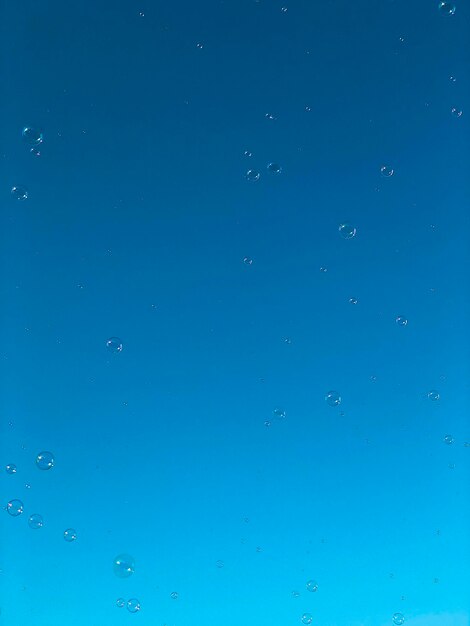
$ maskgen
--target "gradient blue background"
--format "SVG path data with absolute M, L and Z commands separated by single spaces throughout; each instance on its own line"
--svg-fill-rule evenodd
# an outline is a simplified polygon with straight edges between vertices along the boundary
M 0 21 L 2 96 L 0 101 L 1 213 L 0 462 L 17 464 L 17 475 L 0 474 L 1 504 L 20 497 L 26 510 L 18 519 L 0 514 L 0 623 L 9 626 L 184 626 L 288 626 L 310 611 L 314 626 L 390 626 L 392 613 L 403 612 L 407 626 L 468 626 L 470 609 L 469 282 L 469 6 L 461 0 L 450 19 L 439 14 L 436 1 L 266 1 L 240 0 L 160 3 L 148 0 L 78 2 L 2 0 Z M 124 551 L 136 557 L 136 574 L 121 581 L 112 572 L 113 557 Z M 43 129 L 41 157 L 30 155 L 20 136 L 25 124 Z M 57 462 L 49 473 L 37 470 L 34 459 L 40 450 L 52 450 Z M 139 615 L 114 606 L 119 596 L 141 600 Z M 123 353 L 110 356 L 104 344 L 110 335 L 122 338 Z M 343 220 L 357 227 L 357 237 L 346 242 L 337 232 Z M 46 526 L 33 532 L 26 523 L 30 513 L 42 513 Z M 323 397 L 332 388 L 344 398 L 339 409 L 329 407 Z M 30 197 L 21 204 L 10 195 L 12 185 L 25 185 Z M 272 161 L 282 164 L 281 176 L 270 175 L 265 168 Z M 262 172 L 256 184 L 244 179 L 250 167 Z M 76 528 L 77 542 L 65 543 L 63 530 Z M 379 175 L 384 163 L 396 169 L 390 180 Z M 319 582 L 316 594 L 304 589 L 309 578 Z M 287 411 L 284 421 L 272 417 L 277 406 Z M 400 313 L 410 320 L 404 329 L 394 322 Z M 438 403 L 426 398 L 432 388 L 441 393 Z M 450 115 L 453 106 L 464 110 L 460 119 Z

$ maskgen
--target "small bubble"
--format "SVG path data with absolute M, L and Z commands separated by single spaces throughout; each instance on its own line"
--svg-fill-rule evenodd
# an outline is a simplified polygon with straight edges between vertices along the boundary
M 290 345 L 291 343 L 292 345 L 292 339 L 288 337 L 284 337 L 286 338 L 283 338 L 283 342 Z
M 279 408 L 275 408 L 273 412 L 274 416 L 278 419 L 283 419 L 286 417 L 286 413 L 283 409 Z
M 271 421 L 267 420 L 264 423 L 265 427 L 270 427 L 271 425 Z
M 246 172 L 245 178 L 246 177 L 247 180 L 252 182 L 259 181 L 260 177 L 260 173 L 256 170 L 250 169 Z
M 72 542 L 76 540 L 77 538 L 77 533 L 74 529 L 70 528 L 65 530 L 63 535 L 66 542 Z
M 44 524 L 43 519 L 43 517 L 39 514 L 31 514 L 29 518 L 28 519 L 28 524 L 31 529 L 38 529 L 42 528 Z
M 456 82 L 456 77 L 452 75 L 452 76 L 449 77 L 449 80 L 454 83 Z
M 281 7 L 281 12 L 286 13 L 288 11 L 287 7 Z
M 310 112 L 311 111 L 311 107 L 307 105 L 306 107 L 305 105 L 305 110 L 306 112 Z
M 14 464 L 7 464 L 5 468 L 6 473 L 12 475 L 17 473 L 17 466 Z
M 51 469 L 54 465 L 55 461 L 52 453 L 47 451 L 43 451 L 38 454 L 36 458 L 36 463 L 37 467 L 41 470 L 47 470 Z
M 433 581 L 434 584 L 438 584 L 439 583 L 439 579 L 438 578 L 434 578 Z
M 452 436 L 450 435 L 446 435 L 443 440 L 447 445 L 450 445 L 454 443 L 454 440 Z
M 452 3 L 444 1 L 440 1 L 438 5 L 438 9 L 441 14 L 442 15 L 447 16 L 451 16 L 455 14 L 456 8 Z
M 338 229 L 341 236 L 345 239 L 352 239 L 356 234 L 356 228 L 354 227 L 350 224 L 346 223 L 341 223 Z
M 243 262 L 246 266 L 247 265 L 251 266 L 253 264 L 253 260 L 249 257 L 244 257 Z
M 391 166 L 387 165 L 383 165 L 380 169 L 380 172 L 383 177 L 388 178 L 392 177 L 394 174 L 394 170 Z
M 110 337 L 106 342 L 106 346 L 109 352 L 113 353 L 114 354 L 118 354 L 122 352 L 123 346 L 121 340 L 117 337 Z
M 41 151 L 38 149 L 34 147 L 32 147 L 29 152 L 30 152 L 31 155 L 37 157 L 41 156 Z
M 135 598 L 132 598 L 127 601 L 127 610 L 131 613 L 137 613 L 141 608 L 141 606 L 139 600 Z
M 24 510 L 24 507 L 23 502 L 17 499 L 13 499 L 7 503 L 6 509 L 9 514 L 13 517 L 16 517 L 22 514 Z
M 311 624 L 313 620 L 312 615 L 308 613 L 304 613 L 301 617 L 301 622 L 306 625 Z
M 125 599 L 121 598 L 119 598 L 116 600 L 116 604 L 119 608 L 123 608 L 126 604 L 126 603 Z
M 258 553 L 262 552 L 262 548 L 259 546 L 256 547 L 256 552 Z
M 459 118 L 462 116 L 463 112 L 462 110 L 456 107 L 452 107 L 451 112 L 451 113 L 454 117 Z
M 31 487 L 31 485 L 27 483 L 25 483 L 25 487 L 26 489 L 30 489 Z
M 440 395 L 438 391 L 434 390 L 432 390 L 427 393 L 428 400 L 429 399 L 432 401 L 437 401 L 440 399 Z
M 275 163 L 269 163 L 267 167 L 267 170 L 271 173 L 276 174 L 280 174 L 282 170 L 282 168 L 279 164 Z
M 320 272 L 325 273 L 329 270 L 327 268 L 322 266 L 321 268 L 320 266 Z
M 11 190 L 11 193 L 14 198 L 19 201 L 25 201 L 28 197 L 28 192 L 25 187 L 19 186 L 13 186 Z
M 177 593 L 179 592 L 174 591 L 170 593 L 170 598 L 175 600 L 178 599 L 179 594 Z
M 274 115 L 270 113 L 266 113 L 265 116 L 266 119 L 270 120 L 274 120 L 278 119 Z
M 204 46 L 204 44 L 200 42 L 199 41 L 196 45 L 196 46 L 198 49 L 202 49 Z
M 403 614 L 399 613 L 394 613 L 392 617 L 393 624 L 395 624 L 395 626 L 401 626 L 405 621 Z
M 22 136 L 23 140 L 27 145 L 32 146 L 37 146 L 43 142 L 43 135 L 41 131 L 37 129 L 30 127 L 24 127 L 22 131 Z
M 244 152 L 244 156 L 248 157 L 252 157 L 252 152 L 248 150 L 245 150 Z
M 409 323 L 408 322 L 407 318 L 401 315 L 399 316 L 397 316 L 395 322 L 396 320 L 397 325 L 401 326 L 405 326 Z
M 349 298 L 349 303 L 353 305 L 356 305 L 358 303 L 358 299 L 354 297 L 350 297 L 352 298 Z
M 336 407 L 340 405 L 342 401 L 341 397 L 337 391 L 330 391 L 325 395 L 325 400 L 329 406 L 334 407 Z
M 377 380 L 377 376 L 375 375 L 371 375 L 370 377 L 370 381 L 372 382 L 376 382 Z
M 318 590 L 318 586 L 317 582 L 313 580 L 309 580 L 306 584 L 306 589 L 311 592 L 315 592 Z
M 294 590 L 293 592 L 292 590 L 292 597 L 296 598 L 300 597 L 300 593 L 298 591 Z
M 116 556 L 113 563 L 113 570 L 116 576 L 120 578 L 127 578 L 133 574 L 135 570 L 135 562 L 133 557 L 127 554 L 121 554 Z
M 402 35 L 400 38 L 399 36 L 399 40 L 402 44 L 405 40 L 405 39 Z
M 224 562 L 222 560 L 218 560 L 216 563 L 216 567 L 220 569 L 224 567 Z

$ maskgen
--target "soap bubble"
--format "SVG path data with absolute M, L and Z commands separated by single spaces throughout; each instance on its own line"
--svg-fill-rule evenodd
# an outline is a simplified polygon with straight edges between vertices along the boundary
M 43 451 L 37 455 L 36 462 L 37 467 L 41 470 L 47 470 L 51 469 L 54 465 L 54 458 L 51 452 Z
M 118 354 L 122 352 L 123 346 L 121 340 L 117 337 L 110 337 L 106 342 L 106 346 L 109 352 L 113 353 L 114 354 Z
M 23 201 L 27 199 L 28 197 L 28 193 L 27 189 L 21 186 L 13 186 L 11 190 L 11 193 L 14 198 L 19 201 Z
M 459 118 L 462 116 L 463 112 L 462 110 L 456 107 L 452 107 L 451 112 L 451 113 L 454 117 Z
M 282 170 L 282 168 L 279 164 L 275 163 L 270 163 L 269 165 L 268 163 L 267 170 L 271 173 L 276 174 L 280 174 Z
M 76 540 L 77 538 L 77 533 L 74 529 L 70 528 L 64 531 L 64 540 L 67 542 L 72 542 Z
M 400 626 L 404 623 L 405 619 L 402 613 L 394 613 L 392 617 L 392 621 L 395 626 Z
M 27 145 L 32 146 L 36 146 L 42 143 L 43 139 L 43 135 L 41 131 L 37 129 L 30 127 L 24 127 L 22 131 L 22 136 L 23 140 Z
M 313 580 L 309 580 L 306 584 L 306 589 L 311 592 L 315 592 L 318 590 L 318 586 L 317 582 Z
M 432 401 L 437 401 L 440 399 L 440 395 L 438 391 L 434 390 L 432 390 L 428 392 L 427 397 Z
M 446 435 L 444 438 L 444 442 L 448 445 L 450 445 L 454 443 L 454 440 L 452 436 L 450 435 Z
M 28 524 L 30 528 L 34 529 L 38 529 L 42 528 L 44 524 L 42 516 L 39 514 L 31 514 L 28 519 Z
M 341 397 L 339 393 L 335 391 L 330 391 L 326 394 L 325 399 L 328 405 L 332 407 L 336 407 L 340 405 L 342 401 Z
M 350 297 L 352 298 L 349 298 L 349 303 L 355 305 L 358 303 L 358 299 L 354 297 Z
M 383 165 L 380 169 L 381 175 L 384 177 L 388 178 L 394 175 L 394 169 L 389 165 Z
M 291 595 L 296 598 L 300 597 L 300 593 L 298 591 L 294 590 Z
M 441 15 L 450 16 L 454 15 L 456 8 L 452 3 L 444 1 L 440 1 L 438 5 L 438 9 L 441 14 Z
M 356 228 L 354 227 L 350 224 L 346 223 L 341 223 L 338 229 L 341 236 L 345 239 L 349 239 L 353 238 L 356 234 Z
M 311 624 L 313 620 L 312 615 L 308 613 L 304 613 L 301 618 L 301 622 L 306 625 Z
M 7 464 L 5 468 L 6 473 L 12 475 L 16 473 L 17 471 L 17 466 L 14 464 Z
M 179 592 L 174 591 L 170 593 L 170 597 L 175 600 L 178 599 L 179 594 L 177 593 Z
M 137 613 L 141 608 L 141 606 L 139 600 L 135 598 L 132 598 L 127 601 L 127 610 L 132 613 Z
M 217 568 L 223 568 L 224 566 L 224 562 L 222 560 L 218 560 L 216 563 Z
M 41 155 L 41 151 L 37 148 L 33 147 L 29 149 L 31 150 L 29 151 L 32 156 L 38 157 Z
M 121 554 L 116 556 L 113 563 L 113 570 L 116 576 L 120 578 L 127 578 L 133 574 L 135 570 L 135 562 L 133 557 L 128 554 Z
M 116 604 L 119 608 L 123 608 L 126 604 L 126 603 L 125 599 L 121 598 L 119 598 L 116 600 Z
M 244 257 L 243 261 L 244 263 L 244 264 L 248 265 L 252 265 L 253 261 L 250 257 Z
M 13 499 L 7 503 L 6 509 L 9 514 L 10 515 L 14 517 L 18 516 L 22 514 L 24 510 L 24 507 L 23 502 L 17 499 Z
M 248 150 L 245 150 L 244 152 L 244 156 L 249 157 L 251 157 L 252 156 L 252 152 Z
M 405 326 L 409 323 L 408 322 L 407 318 L 401 315 L 399 316 L 397 316 L 395 322 L 396 320 L 397 325 L 401 326 Z
M 283 419 L 286 417 L 286 413 L 283 409 L 279 408 L 275 408 L 273 412 L 274 416 L 278 419 Z
M 246 173 L 245 177 L 246 177 L 247 180 L 252 182 L 257 181 L 260 179 L 260 174 L 257 170 L 249 169 Z

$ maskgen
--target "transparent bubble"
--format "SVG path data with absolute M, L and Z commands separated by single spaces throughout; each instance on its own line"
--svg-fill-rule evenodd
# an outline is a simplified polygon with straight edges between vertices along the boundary
M 287 7 L 281 7 L 281 12 L 285 13 L 289 10 L 288 9 Z
M 244 263 L 244 264 L 248 265 L 252 265 L 253 261 L 250 257 L 244 257 L 243 261 Z
M 51 469 L 54 465 L 54 458 L 52 453 L 47 451 L 43 451 L 38 454 L 36 459 L 36 463 L 37 467 L 41 470 L 47 470 Z
M 127 578 L 133 574 L 135 570 L 135 560 L 131 555 L 127 554 L 121 554 L 116 556 L 113 563 L 113 570 L 116 576 L 120 578 Z
M 444 1 L 440 1 L 438 5 L 438 9 L 441 14 L 441 15 L 450 16 L 454 15 L 456 9 L 455 5 L 449 2 Z
M 354 297 L 350 297 L 352 298 L 349 298 L 349 303 L 355 305 L 358 303 L 358 299 Z
M 39 157 L 41 155 L 41 151 L 37 148 L 34 147 L 30 148 L 30 153 L 32 156 Z
M 283 342 L 290 345 L 292 344 L 292 339 L 288 337 L 284 337 L 286 338 L 283 338 Z
M 76 540 L 77 538 L 77 533 L 74 529 L 70 528 L 64 531 L 64 538 L 66 542 L 72 542 Z
M 42 528 L 44 524 L 43 519 L 43 517 L 39 514 L 31 514 L 28 519 L 28 524 L 31 529 L 38 529 Z
M 141 608 L 141 606 L 139 600 L 135 598 L 132 598 L 127 601 L 127 610 L 132 613 L 137 613 Z
M 170 593 L 170 598 L 175 600 L 178 599 L 179 594 L 177 593 L 179 592 L 174 591 Z
M 456 107 L 452 107 L 451 112 L 451 113 L 454 117 L 459 118 L 462 116 L 463 112 L 462 110 Z
M 401 326 L 405 326 L 409 323 L 408 322 L 407 318 L 401 315 L 399 316 L 397 316 L 395 322 L 396 320 L 397 325 Z
M 452 436 L 450 435 L 446 435 L 444 438 L 444 443 L 447 443 L 445 444 L 450 445 L 454 443 L 454 440 Z
M 275 163 L 270 163 L 269 165 L 268 163 L 267 170 L 271 173 L 275 174 L 279 174 L 282 172 L 282 168 L 279 164 Z
M 286 417 L 286 413 L 283 409 L 279 408 L 275 408 L 273 412 L 274 416 L 278 419 L 283 419 Z
M 13 499 L 7 503 L 6 509 L 9 514 L 10 515 L 14 517 L 18 516 L 22 514 L 24 510 L 24 507 L 23 502 L 17 499 Z
M 106 342 L 106 346 L 109 352 L 113 353 L 114 354 L 118 354 L 122 352 L 123 346 L 121 340 L 117 337 L 110 337 Z
M 300 597 L 300 593 L 298 591 L 294 590 L 293 592 L 292 590 L 292 597 L 296 598 Z
M 338 229 L 341 236 L 345 239 L 349 239 L 353 238 L 356 234 L 356 228 L 354 227 L 350 224 L 346 223 L 341 223 Z
M 28 193 L 27 189 L 21 186 L 13 186 L 11 190 L 11 193 L 14 198 L 19 201 L 23 201 L 27 199 L 28 197 Z
M 251 157 L 252 156 L 252 152 L 248 150 L 245 150 L 244 152 L 244 156 L 249 157 Z
M 394 175 L 394 169 L 389 165 L 383 165 L 382 167 L 381 165 L 380 171 L 382 176 L 388 178 Z
M 320 268 L 320 272 L 325 273 L 329 270 L 325 267 L 323 266 L 321 267 Z
M 6 473 L 12 475 L 16 473 L 17 471 L 17 466 L 14 464 L 7 464 L 5 468 Z
M 223 568 L 224 566 L 224 562 L 222 560 L 218 560 L 216 563 L 217 568 Z
M 455 83 L 456 81 L 456 77 L 452 75 L 452 76 L 449 77 L 449 79 L 450 81 Z
M 313 619 L 312 615 L 308 613 L 304 613 L 301 618 L 301 623 L 307 625 L 312 623 Z
M 437 401 L 440 399 L 440 395 L 438 391 L 434 390 L 432 390 L 427 393 L 428 400 L 429 399 L 432 401 Z
M 259 180 L 260 178 L 260 174 L 257 170 L 249 169 L 246 173 L 246 175 L 245 176 L 248 181 L 254 182 Z
M 119 598 L 116 600 L 116 604 L 119 608 L 123 608 L 126 604 L 126 603 L 125 599 L 121 598 Z
M 271 421 L 267 420 L 265 420 L 264 424 L 266 427 L 270 427 L 271 425 Z
M 405 621 L 403 614 L 399 613 L 394 613 L 392 617 L 392 621 L 395 626 L 401 626 Z
M 276 116 L 270 113 L 266 113 L 265 116 L 266 119 L 271 120 L 275 120 L 277 119 Z
M 306 584 L 306 589 L 311 592 L 315 592 L 318 590 L 318 586 L 317 582 L 313 580 L 309 580 Z
M 259 546 L 256 547 L 256 552 L 259 553 L 263 552 L 262 551 L 262 548 Z
M 22 131 L 22 136 L 23 140 L 27 145 L 32 146 L 37 146 L 43 142 L 43 135 L 41 131 L 37 129 L 30 127 L 24 127 Z
M 325 400 L 329 406 L 334 407 L 336 407 L 340 405 L 342 401 L 340 394 L 336 391 L 330 391 L 325 395 Z
M 196 45 L 196 46 L 198 49 L 202 49 L 204 46 L 205 45 L 201 42 L 198 42 Z

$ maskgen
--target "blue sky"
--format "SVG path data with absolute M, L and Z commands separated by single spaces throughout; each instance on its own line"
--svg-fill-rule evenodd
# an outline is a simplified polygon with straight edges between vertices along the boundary
M 469 626 L 469 383 L 468 196 L 469 8 L 459 1 L 453 17 L 440 16 L 436 2 L 298 2 L 239 1 L 159 4 L 147 1 L 68 5 L 52 0 L 45 6 L 27 0 L 3 3 L 0 37 L 4 91 L 0 129 L 2 150 L 1 233 L 1 464 L 16 463 L 17 474 L 0 473 L 2 506 L 15 497 L 25 502 L 21 516 L 0 515 L 0 624 L 48 626 L 118 626 L 137 621 L 144 626 L 298 624 L 307 611 L 317 626 L 386 626 L 397 611 L 413 626 Z M 128 552 L 136 559 L 136 573 L 124 581 L 113 575 L 113 557 Z M 20 135 L 26 125 L 45 133 L 38 158 L 30 154 Z M 43 473 L 34 464 L 41 450 L 54 452 L 55 467 Z M 117 597 L 140 599 L 141 611 L 134 615 L 115 606 Z M 109 354 L 105 341 L 115 335 L 123 341 L 121 354 Z M 9 193 L 14 184 L 28 188 L 28 200 L 19 203 Z M 26 522 L 31 513 L 42 513 L 45 527 L 32 531 Z M 337 230 L 344 221 L 358 229 L 355 237 L 345 241 Z M 332 409 L 324 400 L 329 390 L 340 392 L 342 405 Z M 64 542 L 64 529 L 76 528 L 77 541 Z M 247 169 L 260 171 L 259 182 L 245 180 Z M 279 176 L 266 170 L 271 161 L 283 166 Z M 310 578 L 319 582 L 316 594 L 304 588 Z M 390 179 L 379 174 L 383 164 L 395 169 Z M 426 396 L 431 389 L 441 394 L 435 403 Z M 287 413 L 282 421 L 272 414 L 278 407 Z M 399 314 L 408 318 L 406 327 L 395 324 Z

